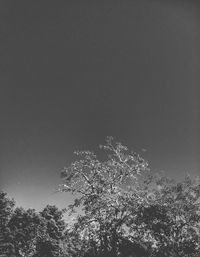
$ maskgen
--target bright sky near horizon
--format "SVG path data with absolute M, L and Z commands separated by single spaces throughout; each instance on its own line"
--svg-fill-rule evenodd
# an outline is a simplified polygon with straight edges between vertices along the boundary
M 72 162 L 74 150 L 96 150 L 99 144 L 102 144 L 107 136 L 111 135 L 117 140 L 139 152 L 144 148 L 148 150 L 142 154 L 150 163 L 152 170 L 165 170 L 168 175 L 178 178 L 183 177 L 186 171 L 198 176 L 200 165 L 200 122 L 199 117 L 200 77 L 199 73 L 200 63 L 199 53 L 200 47 L 200 34 L 199 5 L 194 1 L 118 0 L 54 1 L 50 0 L 32 1 L 12 1 L 2 0 L 0 4 L 0 49 L 1 53 L 0 64 L 0 115 L 1 119 L 0 134 L 0 187 L 16 200 L 18 205 L 40 209 L 49 203 L 63 208 L 72 200 L 69 195 L 54 193 L 60 181 L 60 170 Z

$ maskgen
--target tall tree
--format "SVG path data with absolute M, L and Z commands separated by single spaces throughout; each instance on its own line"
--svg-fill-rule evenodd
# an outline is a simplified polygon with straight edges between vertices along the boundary
M 61 173 L 64 181 L 61 190 L 76 194 L 77 197 L 69 208 L 73 212 L 77 207 L 81 207 L 84 214 L 78 216 L 77 222 L 74 226 L 74 230 L 84 238 L 84 246 L 89 251 L 93 251 L 94 255 L 115 256 L 119 254 L 119 247 L 121 238 L 128 237 L 126 227 L 128 220 L 133 218 L 135 212 L 139 205 L 144 204 L 146 200 L 144 186 L 140 187 L 142 182 L 141 177 L 148 169 L 148 163 L 140 156 L 133 152 L 129 152 L 128 148 L 119 143 L 114 143 L 110 136 L 105 143 L 107 144 L 100 147 L 108 152 L 107 159 L 103 161 L 99 161 L 94 153 L 90 151 L 75 152 L 81 158 L 74 162 Z
M 71 229 L 70 234 L 73 239 L 73 245 L 68 239 L 68 245 L 71 250 L 71 256 L 75 256 L 73 251 L 77 250 L 76 256 L 123 256 L 128 256 L 130 252 L 136 256 L 145 256 L 147 253 L 150 256 L 173 256 L 195 257 L 200 254 L 200 180 L 192 181 L 189 176 L 182 182 L 178 183 L 166 177 L 149 172 L 148 163 L 136 153 L 128 151 L 128 148 L 119 143 L 114 143 L 112 138 L 108 138 L 105 145 L 100 147 L 108 152 L 107 159 L 100 161 L 94 153 L 90 151 L 84 151 L 76 152 L 79 159 L 63 170 L 62 175 L 63 179 L 62 190 L 76 195 L 74 203 L 68 207 L 72 215 L 77 209 L 83 213 L 78 215 L 76 221 Z

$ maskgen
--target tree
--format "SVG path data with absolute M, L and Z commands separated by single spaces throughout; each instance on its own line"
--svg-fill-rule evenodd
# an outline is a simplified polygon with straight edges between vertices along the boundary
M 112 138 L 108 138 L 105 146 L 100 147 L 108 153 L 106 160 L 100 161 L 94 153 L 90 151 L 80 151 L 75 153 L 80 158 L 62 171 L 63 183 L 60 190 L 71 193 L 76 196 L 73 204 L 69 206 L 69 213 L 72 214 L 81 209 L 82 213 L 77 216 L 76 221 L 68 232 L 68 237 L 66 244 L 68 248 L 68 256 L 85 256 L 89 257 L 98 256 L 129 256 L 130 252 L 134 256 L 152 256 L 156 257 L 161 256 L 176 257 L 180 256 L 189 257 L 199 256 L 200 252 L 200 180 L 192 181 L 188 175 L 183 182 L 178 183 L 166 177 L 150 172 L 148 167 L 148 163 L 136 153 L 128 151 L 128 148 L 119 143 L 114 143 Z
M 59 210 L 56 206 L 52 205 L 47 205 L 40 213 L 41 217 L 42 217 L 46 220 L 47 226 L 47 232 L 52 239 L 58 240 L 62 238 L 64 229 L 65 229 L 65 223 L 63 219 L 63 211 Z
M 133 152 L 129 152 L 128 148 L 119 143 L 113 143 L 113 139 L 109 137 L 106 142 L 101 148 L 109 152 L 108 157 L 105 161 L 99 161 L 94 153 L 90 151 L 80 151 L 75 153 L 81 158 L 74 162 L 62 172 L 63 184 L 60 190 L 70 192 L 77 195 L 77 197 L 69 208 L 72 214 L 77 207 L 81 207 L 84 215 L 79 215 L 73 229 L 78 234 L 84 239 L 84 247 L 86 252 L 93 252 L 93 255 L 116 256 L 120 254 L 120 242 L 121 238 L 128 238 L 131 243 L 131 238 L 127 234 L 127 225 L 134 216 L 138 207 L 146 202 L 146 192 L 141 184 L 145 182 L 141 180 L 142 173 L 148 172 L 148 163 L 140 156 Z
M 59 244 L 62 238 L 65 227 L 65 223 L 62 218 L 63 212 L 58 210 L 58 208 L 54 206 L 47 205 L 42 212 L 38 213 L 33 209 L 24 210 L 23 208 L 16 208 L 13 212 L 12 208 L 8 208 L 13 202 L 8 200 L 4 195 L 4 200 L 1 205 L 7 208 L 2 208 L 2 212 L 3 214 L 7 213 L 7 215 L 1 215 L 4 219 L 8 216 L 4 234 L 3 237 L 5 248 L 10 248 L 6 253 L 7 255 L 15 257 L 38 257 L 43 256 L 54 257 L 58 256 L 61 251 Z
M 0 254 L 4 254 L 4 253 L 8 255 L 12 255 L 13 251 L 13 246 L 9 241 L 9 230 L 7 227 L 8 224 L 11 217 L 12 216 L 15 204 L 14 200 L 9 199 L 6 193 L 2 191 L 0 191 Z
M 147 236 L 149 241 L 154 245 L 154 249 L 152 253 L 153 256 L 182 256 L 186 257 L 199 256 L 200 252 L 200 185 L 200 179 L 192 180 L 190 176 L 186 176 L 183 182 L 176 183 L 175 181 L 170 180 L 163 176 L 158 176 L 155 180 L 155 187 L 152 192 L 152 202 L 145 206 L 141 206 L 138 211 L 136 224 L 142 235 Z
M 12 243 L 14 250 L 14 252 L 15 256 L 19 257 L 26 256 L 26 257 L 33 256 L 36 250 L 36 243 L 38 239 L 38 237 L 44 234 L 45 234 L 46 229 L 44 219 L 32 209 L 25 210 L 22 208 L 16 208 L 10 219 L 8 224 L 9 234 L 9 239 L 10 243 Z
M 63 238 L 65 227 L 65 223 L 63 219 L 63 211 L 61 211 L 55 206 L 47 205 L 44 209 L 44 210 L 40 212 L 41 217 L 45 220 L 45 227 L 46 229 L 44 234 L 38 238 L 36 246 L 36 252 L 35 257 L 43 257 L 47 256 L 48 257 L 52 257 L 61 256 L 62 250 L 60 243 Z
M 92 151 L 82 151 L 76 152 L 78 159 L 62 171 L 63 184 L 59 190 L 69 192 L 75 195 L 74 202 L 68 208 L 69 216 L 76 212 L 76 217 L 73 223 L 66 224 L 63 218 L 64 213 L 55 206 L 48 205 L 39 213 L 32 209 L 14 208 L 14 201 L 9 199 L 6 193 L 0 191 L 0 251 L 9 257 L 118 257 L 181 257 L 200 257 L 200 178 L 192 179 L 188 174 L 182 182 L 176 182 L 166 177 L 162 174 L 157 174 L 150 172 L 147 162 L 139 155 L 131 151 L 120 143 L 115 143 L 112 138 L 108 138 L 105 145 L 100 147 L 108 154 L 100 160 Z
M 0 191 L 0 228 L 5 227 L 7 224 L 9 220 L 12 215 L 14 208 L 15 204 L 14 200 L 12 200 L 8 198 L 6 193 L 2 191 Z

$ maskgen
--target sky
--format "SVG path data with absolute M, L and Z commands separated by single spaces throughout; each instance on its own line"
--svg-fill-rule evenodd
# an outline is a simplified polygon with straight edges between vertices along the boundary
M 116 0 L 54 1 L 50 0 L 32 1 L 21 1 L 1 0 L 0 5 L 0 120 L 0 188 L 6 191 L 10 197 L 14 197 L 18 206 L 40 209 L 47 204 L 54 204 L 61 208 L 65 207 L 73 200 L 69 194 L 55 193 L 60 181 L 60 173 L 63 167 L 69 165 L 74 159 L 73 151 L 78 150 L 97 150 L 99 144 L 104 143 L 106 137 L 111 136 L 139 153 L 149 162 L 152 171 L 164 170 L 167 175 L 180 179 L 188 172 L 193 175 L 199 175 L 200 165 L 200 139 L 199 100 L 200 92 L 199 81 L 200 55 L 200 8 L 196 1 Z

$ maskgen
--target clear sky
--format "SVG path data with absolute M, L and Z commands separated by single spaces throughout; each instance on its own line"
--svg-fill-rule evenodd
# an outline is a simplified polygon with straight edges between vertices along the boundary
M 143 148 L 147 150 L 143 155 L 150 163 L 152 170 L 165 170 L 168 175 L 180 178 L 187 172 L 198 176 L 200 165 L 200 138 L 199 101 L 200 93 L 199 80 L 200 58 L 199 54 L 200 46 L 200 9 L 197 3 L 193 1 L 114 0 L 40 1 L 17 1 L 1 0 L 0 5 L 0 171 L 0 187 L 16 200 L 18 205 L 40 209 L 48 203 L 63 207 L 69 203 L 71 198 L 67 195 L 54 193 L 60 181 L 60 171 L 73 160 L 73 150 L 95 149 L 110 135 L 140 153 Z

